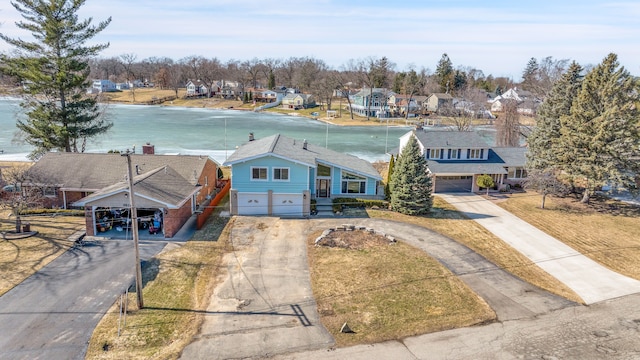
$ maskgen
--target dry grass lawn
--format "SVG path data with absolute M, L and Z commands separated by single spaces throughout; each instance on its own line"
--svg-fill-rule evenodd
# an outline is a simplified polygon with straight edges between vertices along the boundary
M 85 217 L 57 216 L 36 216 L 22 217 L 23 222 L 30 222 L 32 231 L 38 231 L 37 235 L 28 238 L 12 240 L 5 240 L 0 238 L 0 296 L 8 291 L 65 252 L 73 243 L 67 239 L 75 232 L 84 228 L 85 224 Z M 8 218 L 9 212 L 4 210 L 0 215 L 0 231 L 10 231 L 15 230 L 15 221 L 14 217 Z
M 621 274 L 640 280 L 640 207 L 602 198 L 594 198 L 591 205 L 580 204 L 575 198 L 564 198 L 548 197 L 544 209 L 540 209 L 541 196 L 535 193 L 512 194 L 506 201 L 497 202 L 500 206 L 594 260 Z
M 384 237 L 361 231 L 333 232 L 338 239 L 328 246 L 314 246 L 314 240 L 320 233 L 311 234 L 308 241 L 308 252 L 313 290 L 323 324 L 335 339 L 338 346 L 346 346 L 365 343 L 373 343 L 426 333 L 473 325 L 494 320 L 496 315 L 487 304 L 454 275 L 434 259 L 410 246 L 401 242 L 390 244 Z M 345 321 L 355 333 L 341 334 L 340 330 Z M 341 246 L 334 243 L 348 245 Z
M 445 201 L 438 197 L 434 197 L 434 207 L 432 213 L 428 216 L 408 216 L 394 212 L 377 210 L 367 210 L 369 216 L 390 219 L 422 226 L 449 237 L 465 245 L 495 264 L 527 282 L 553 293 L 573 301 L 583 303 L 582 299 L 569 288 L 543 270 L 515 249 L 492 234 L 474 221 L 470 220 L 460 213 L 452 206 Z
M 202 229 L 196 232 L 194 239 L 181 246 L 170 245 L 143 268 L 143 279 L 145 283 L 143 291 L 145 308 L 141 310 L 136 309 L 136 294 L 130 294 L 126 326 L 118 337 L 119 302 L 114 304 L 95 329 L 89 344 L 86 359 L 176 359 L 184 347 L 189 344 L 199 329 L 204 317 L 203 313 L 209 305 L 209 300 L 216 283 L 218 270 L 223 254 L 229 250 L 228 239 L 228 231 L 233 225 L 228 218 L 220 218 L 215 211 Z

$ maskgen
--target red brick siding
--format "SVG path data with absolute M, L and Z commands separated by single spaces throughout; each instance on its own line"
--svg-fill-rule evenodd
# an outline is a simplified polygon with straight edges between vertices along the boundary
M 179 209 L 170 209 L 167 214 L 165 214 L 163 219 L 164 233 L 165 238 L 170 238 L 174 236 L 177 232 L 185 223 L 189 219 L 192 214 L 191 209 L 191 200 L 189 200 Z
M 217 185 L 217 167 L 214 161 L 208 160 L 205 164 L 204 168 L 198 182 L 202 186 L 196 200 L 197 204 L 205 202 L 207 196 L 214 193 Z
M 95 236 L 93 223 L 92 210 L 93 208 L 90 206 L 85 208 L 85 215 L 86 231 L 86 235 L 89 236 Z

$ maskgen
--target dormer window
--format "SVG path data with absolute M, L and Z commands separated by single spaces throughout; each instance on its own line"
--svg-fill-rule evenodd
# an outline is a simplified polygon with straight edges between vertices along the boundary
M 450 152 L 450 159 L 458 159 L 459 157 L 459 149 L 451 149 Z
M 440 159 L 441 157 L 441 149 L 430 149 L 429 154 L 429 158 L 432 159 Z
M 481 149 L 470 149 L 469 154 L 469 159 L 480 159 L 482 154 L 482 153 Z

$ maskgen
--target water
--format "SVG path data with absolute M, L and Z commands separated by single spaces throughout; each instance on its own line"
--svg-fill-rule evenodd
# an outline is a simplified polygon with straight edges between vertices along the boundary
M 115 124 L 108 133 L 87 144 L 86 152 L 106 152 L 110 150 L 124 151 L 135 147 L 137 152 L 141 151 L 142 145 L 148 142 L 154 145 L 157 154 L 199 154 L 208 155 L 221 163 L 239 146 L 247 142 L 249 133 L 253 132 L 256 138 L 262 138 L 278 133 L 299 140 L 307 139 L 309 143 L 327 147 L 333 150 L 354 155 L 369 161 L 388 160 L 386 152 L 398 147 L 399 137 L 412 128 L 404 126 L 337 126 L 306 118 L 269 113 L 258 113 L 235 110 L 221 110 L 159 106 L 109 105 L 106 110 L 107 118 Z M 22 116 L 19 100 L 8 98 L 0 98 L 0 150 L 4 150 L 0 156 L 0 160 L 23 160 L 32 149 L 30 145 L 13 141 L 16 130 L 16 119 Z

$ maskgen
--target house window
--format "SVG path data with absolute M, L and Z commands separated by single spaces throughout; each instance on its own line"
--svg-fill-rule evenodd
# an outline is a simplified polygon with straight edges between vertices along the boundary
M 329 166 L 325 166 L 320 164 L 318 164 L 317 171 L 317 176 L 322 177 L 330 177 L 331 175 L 331 169 Z
M 470 149 L 469 155 L 469 159 L 480 159 L 481 157 L 481 149 Z
M 267 175 L 267 168 L 265 167 L 252 167 L 251 170 L 252 174 L 251 179 L 257 181 L 264 181 L 268 180 Z
M 43 188 L 43 195 L 49 197 L 53 197 L 57 196 L 57 189 L 54 187 L 47 187 Z
M 366 178 L 349 173 L 343 172 L 342 175 L 342 194 L 362 194 L 366 193 Z
M 451 149 L 450 159 L 458 159 L 459 150 L 457 149 Z
M 508 178 L 517 178 L 515 179 L 522 178 L 526 178 L 527 176 L 527 172 L 525 169 L 521 168 L 510 168 L 508 176 Z
M 441 149 L 430 149 L 429 159 L 440 159 L 441 155 Z
M 273 168 L 273 180 L 276 181 L 289 181 L 289 168 Z

